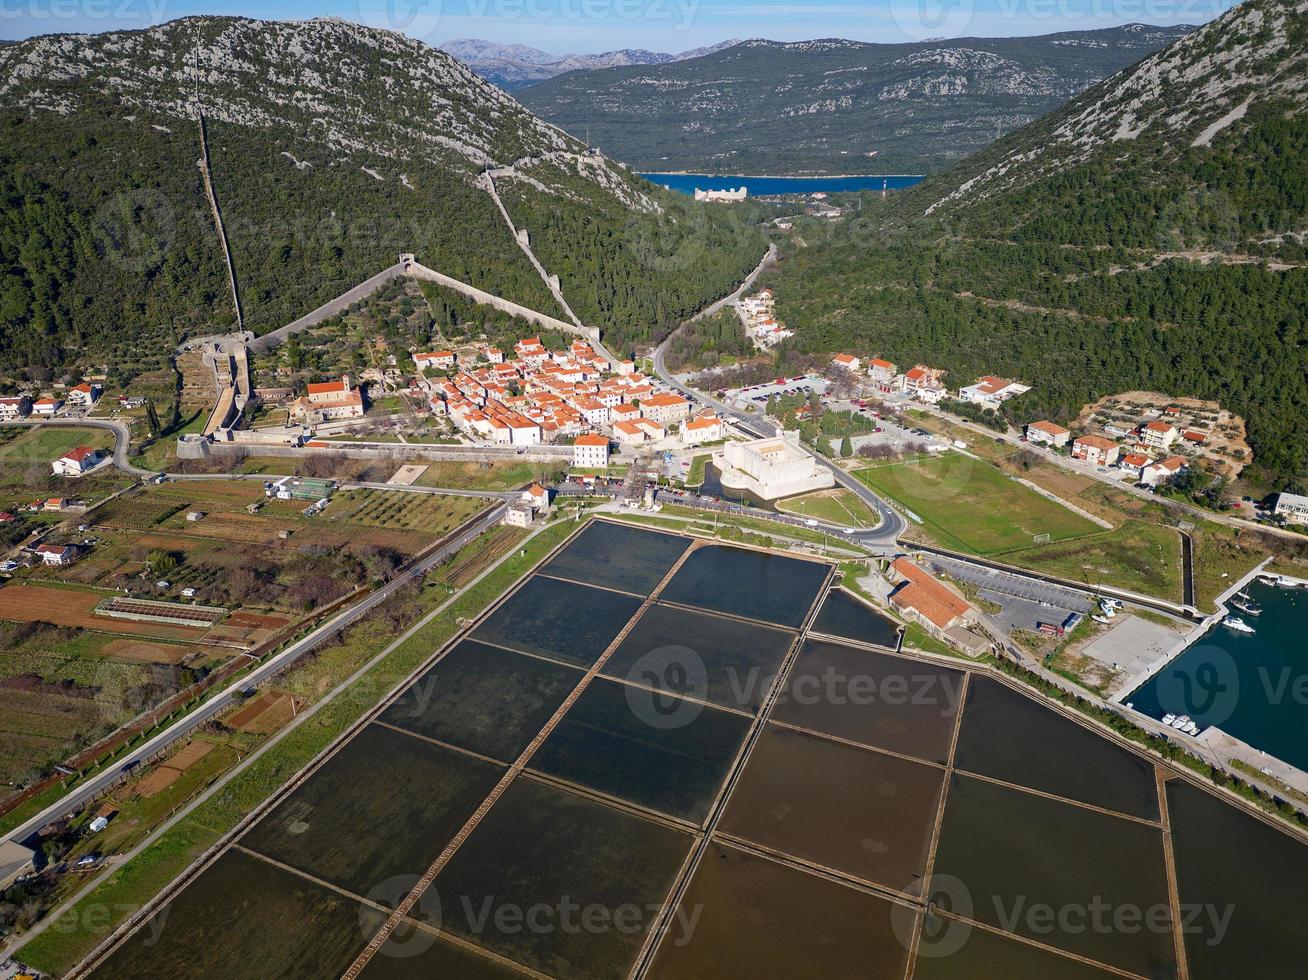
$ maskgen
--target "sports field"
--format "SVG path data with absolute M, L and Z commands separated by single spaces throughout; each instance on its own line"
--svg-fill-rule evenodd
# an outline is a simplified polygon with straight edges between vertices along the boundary
M 89 971 L 92 978 L 298 976 L 511 976 L 521 972 L 563 978 L 770 976 L 1068 977 L 1223 976 L 1231 958 L 1269 948 L 1278 974 L 1308 952 L 1294 903 L 1298 874 L 1248 885 L 1248 866 L 1308 868 L 1308 848 L 1135 751 L 970 663 L 951 666 L 805 634 L 830 593 L 831 564 L 631 529 L 588 532 L 569 543 L 590 553 L 646 535 L 659 572 L 614 561 L 597 567 L 567 551 L 520 583 L 503 602 L 448 643 L 395 699 L 379 706 L 353 735 L 323 757 Z M 1166 909 L 1178 899 L 1230 908 L 1230 939 L 1242 952 L 1173 935 L 1173 926 L 1113 932 L 1006 913 L 1016 906 Z M 565 647 L 568 621 L 548 610 L 540 579 L 582 569 L 590 581 L 567 580 L 576 625 L 599 660 Z M 737 684 L 757 676 L 766 698 L 708 698 L 728 668 Z M 787 656 L 758 658 L 760 629 L 782 637 Z M 784 580 L 793 601 L 780 611 L 756 600 Z M 525 622 L 538 624 L 532 651 L 521 650 Z M 715 593 L 701 586 L 715 575 L 733 586 Z M 948 949 L 939 937 L 978 937 Z
M 976 554 L 991 555 L 1040 543 L 1036 536 L 1048 535 L 1048 541 L 1061 541 L 1101 531 L 1100 526 L 1009 478 L 989 464 L 954 452 L 919 461 L 873 466 L 856 471 L 854 475 L 868 487 L 909 509 L 943 545 Z
M 42 462 L 49 463 L 77 447 L 86 446 L 97 449 L 110 449 L 113 445 L 113 435 L 105 430 L 90 428 L 85 429 L 61 426 L 42 426 L 28 428 L 16 437 L 0 446 L 0 460 L 7 462 Z

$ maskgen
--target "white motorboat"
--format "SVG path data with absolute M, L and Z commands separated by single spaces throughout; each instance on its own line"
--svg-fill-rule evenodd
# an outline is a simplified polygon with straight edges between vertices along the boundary
M 1105 625 L 1111 625 L 1111 620 L 1103 616 L 1098 615 L 1094 615 L 1091 617 L 1094 622 Z
M 1161 721 L 1163 725 L 1170 727 L 1177 717 L 1175 714 L 1169 713 L 1164 715 Z
M 1183 715 L 1174 719 L 1174 720 L 1171 724 L 1172 729 L 1183 730 L 1192 722 L 1188 715 Z
M 1222 625 L 1234 631 L 1251 634 L 1256 632 L 1255 628 L 1250 626 L 1239 617 L 1229 616 L 1222 620 Z

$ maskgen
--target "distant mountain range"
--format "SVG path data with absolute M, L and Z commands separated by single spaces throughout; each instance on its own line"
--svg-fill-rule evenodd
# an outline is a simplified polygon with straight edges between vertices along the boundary
M 732 40 L 675 54 L 638 49 L 623 49 L 595 54 L 578 54 L 556 55 L 525 45 L 500 43 L 479 39 L 456 39 L 440 45 L 441 49 L 465 62 L 479 75 L 507 91 L 515 91 L 571 71 L 639 65 L 661 65 L 704 56 L 730 47 L 740 42 Z
M 1060 105 L 1102 79 L 1176 40 L 1194 28 L 1132 26 L 1017 38 L 971 38 L 898 44 L 875 44 L 836 39 L 786 43 L 752 39 L 694 59 L 571 72 L 514 93 L 534 113 L 593 143 L 637 170 L 706 172 L 722 174 L 921 173 L 939 170 Z

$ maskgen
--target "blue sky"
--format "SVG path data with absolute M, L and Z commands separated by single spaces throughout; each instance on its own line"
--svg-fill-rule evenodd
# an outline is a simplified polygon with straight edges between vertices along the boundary
M 286 19 L 332 16 L 399 30 L 433 44 L 460 37 L 479 37 L 507 43 L 523 43 L 557 53 L 602 51 L 626 46 L 678 51 L 733 38 L 765 37 L 782 40 L 834 37 L 890 42 L 938 37 L 1024 35 L 1099 28 L 1134 22 L 1165 25 L 1206 22 L 1232 5 L 1231 0 L 811 0 L 533 0 L 216 0 L 0 0 L 0 38 L 21 38 L 36 34 L 140 28 L 195 13 L 230 14 Z

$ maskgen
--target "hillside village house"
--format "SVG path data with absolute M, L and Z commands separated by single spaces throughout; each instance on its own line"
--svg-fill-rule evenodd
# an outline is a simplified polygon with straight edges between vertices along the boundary
M 577 437 L 574 443 L 573 462 L 574 467 L 587 469 L 606 468 L 608 464 L 609 446 L 608 438 L 599 434 L 587 433 Z
M 1152 486 L 1156 486 L 1173 480 L 1187 469 L 1186 462 L 1181 456 L 1173 456 L 1143 467 L 1140 480 Z
M 531 526 L 533 515 L 531 507 L 522 504 L 516 503 L 509 506 L 505 512 L 504 525 L 526 528 Z
M 78 555 L 78 550 L 76 546 L 69 544 L 62 545 L 50 544 L 39 544 L 33 550 L 45 565 L 60 566 L 70 564 L 75 561 Z
M 937 403 L 946 397 L 947 391 L 941 380 L 945 371 L 919 364 L 901 376 L 901 389 L 919 401 L 931 404 Z
M 549 507 L 549 492 L 538 483 L 534 483 L 522 492 L 521 503 L 529 507 L 534 511 L 539 511 Z
M 102 386 L 97 383 L 84 382 L 68 390 L 67 395 L 67 401 L 70 406 L 85 408 L 92 408 L 100 397 L 102 392 Z
M 872 381 L 883 385 L 892 382 L 897 373 L 897 366 L 893 363 L 880 358 L 874 358 L 869 362 L 867 374 Z
M 1042 420 L 1028 424 L 1025 432 L 1029 443 L 1050 445 L 1056 448 L 1064 447 L 1069 441 L 1071 434 L 1069 429 L 1047 420 Z
M 77 476 L 94 467 L 100 460 L 100 451 L 83 446 L 74 449 L 51 463 L 54 475 L 71 476 Z
M 609 408 L 609 418 L 611 424 L 615 424 L 620 421 L 633 422 L 642 415 L 640 407 L 630 403 L 620 403 Z
M 634 424 L 640 428 L 645 434 L 647 439 L 651 441 L 656 441 L 665 437 L 667 433 L 665 427 L 660 423 L 649 418 L 642 417 L 636 420 Z
M 616 440 L 623 445 L 640 444 L 646 440 L 646 431 L 634 421 L 621 420 L 613 424 L 613 430 Z
M 1285 492 L 1277 493 L 1272 509 L 1273 514 L 1284 519 L 1287 523 L 1303 525 L 1308 525 L 1308 496 Z
M 1093 465 L 1111 466 L 1118 458 L 1120 451 L 1118 445 L 1103 437 L 1094 435 L 1087 435 L 1077 438 L 1072 445 L 1072 458 L 1083 460 Z
M 1170 424 L 1160 421 L 1151 421 L 1143 426 L 1140 431 L 1141 442 L 1150 448 L 1161 451 L 1169 449 L 1172 444 L 1178 436 L 1178 430 Z
M 456 356 L 451 350 L 426 353 L 414 353 L 413 358 L 419 370 L 430 368 L 438 370 L 445 370 L 454 367 L 456 360 Z
M 25 395 L 0 397 L 0 420 L 13 420 L 27 417 L 32 412 L 32 403 L 29 397 Z
M 832 359 L 833 366 L 837 368 L 852 372 L 858 371 L 861 365 L 861 360 L 856 356 L 846 353 L 838 353 Z
M 1139 453 L 1129 453 L 1122 456 L 1117 463 L 1118 467 L 1138 482 L 1143 479 L 1143 473 L 1146 467 L 1150 466 L 1154 463 L 1149 457 Z
M 62 408 L 64 404 L 63 400 L 47 396 L 38 399 L 32 402 L 31 414 L 44 417 L 50 417 L 54 415 Z
M 975 384 L 959 389 L 959 399 L 995 409 L 1007 400 L 1030 390 L 1030 386 L 992 376 L 982 376 Z
M 682 443 L 686 445 L 697 445 L 702 443 L 716 441 L 724 438 L 724 430 L 722 420 L 716 416 L 707 414 L 694 418 L 684 424 L 681 434 Z

